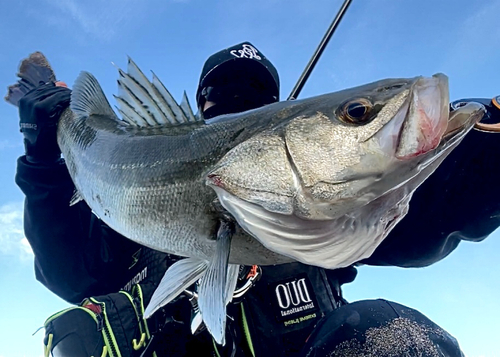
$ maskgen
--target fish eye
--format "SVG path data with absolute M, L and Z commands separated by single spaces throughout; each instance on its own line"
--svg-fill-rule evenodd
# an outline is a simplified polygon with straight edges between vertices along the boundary
M 359 98 L 361 99 L 352 100 L 345 103 L 341 106 L 340 115 L 340 119 L 346 123 L 357 124 L 366 124 L 371 118 L 372 107 L 372 103 L 368 100 L 364 98 Z

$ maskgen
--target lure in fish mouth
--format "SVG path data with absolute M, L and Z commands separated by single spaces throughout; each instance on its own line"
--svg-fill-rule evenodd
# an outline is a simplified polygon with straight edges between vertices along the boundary
M 106 224 L 124 236 L 148 247 L 186 257 L 172 265 L 167 271 L 145 312 L 148 317 L 198 281 L 198 303 L 205 324 L 218 343 L 224 343 L 227 304 L 231 301 L 237 280 L 239 264 L 252 265 L 278 264 L 294 260 L 331 269 L 347 266 L 371 255 L 392 228 L 406 213 L 412 193 L 437 167 L 482 116 L 485 108 L 473 102 L 449 113 L 448 82 L 446 76 L 439 74 L 429 78 L 388 79 L 341 91 L 301 100 L 277 103 L 246 112 L 221 116 L 207 122 L 193 115 L 186 96 L 179 106 L 157 77 L 150 82 L 130 59 L 127 72 L 120 70 L 118 105 L 120 119 L 109 104 L 97 80 L 90 73 L 82 72 L 73 87 L 71 107 L 62 114 L 58 124 L 57 139 L 78 194 Z M 20 81 L 9 88 L 8 101 L 15 105 L 26 92 L 42 82 L 54 81 L 56 77 L 42 53 L 35 53 L 22 62 L 19 72 Z M 213 200 L 218 200 L 225 210 L 214 209 Z

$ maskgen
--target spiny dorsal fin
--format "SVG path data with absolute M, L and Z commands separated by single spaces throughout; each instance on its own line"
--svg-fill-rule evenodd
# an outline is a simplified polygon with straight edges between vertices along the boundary
M 202 119 L 195 117 L 185 94 L 181 106 L 177 103 L 169 92 L 157 77 L 153 74 L 153 80 L 149 81 L 144 74 L 133 61 L 129 57 L 128 64 L 127 73 L 119 69 L 119 77 L 118 83 L 119 95 L 114 97 L 117 99 L 119 113 L 123 116 L 123 120 L 127 123 L 143 127 L 146 126 L 153 126 L 177 125 L 195 122 Z
M 122 96 L 113 96 L 117 101 L 118 105 L 117 107 L 119 112 L 123 115 L 123 120 L 130 124 L 142 127 L 154 125 L 148 122 L 148 113 L 141 109 L 141 104 L 131 97 L 126 99 Z
M 165 103 L 171 110 L 175 116 L 174 120 L 180 123 L 185 123 L 187 121 L 181 108 L 167 89 L 163 84 L 160 79 L 156 76 L 154 72 L 152 72 L 153 79 L 152 84 L 161 97 L 164 99 Z
M 193 112 L 188 99 L 186 92 L 184 91 L 182 100 L 180 106 L 183 111 L 189 122 L 195 122 L 196 120 L 196 118 Z
M 158 100 L 152 94 L 145 85 L 120 69 L 119 70 L 120 79 L 118 81 L 118 86 L 119 92 L 117 98 L 121 99 L 121 101 L 125 102 L 146 121 L 149 126 L 156 126 L 166 122 L 166 118 L 157 104 Z M 119 107 L 123 104 L 119 102 Z
M 81 119 L 86 118 L 91 115 L 102 115 L 119 120 L 109 103 L 103 91 L 96 78 L 92 74 L 82 71 L 75 82 L 71 96 L 71 101 L 70 108 Z

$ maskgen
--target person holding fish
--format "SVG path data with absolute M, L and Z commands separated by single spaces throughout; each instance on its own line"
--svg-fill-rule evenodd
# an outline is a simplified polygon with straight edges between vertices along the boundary
M 183 259 L 169 250 L 128 239 L 107 224 L 115 225 L 113 212 L 89 206 L 86 199 L 79 200 L 70 172 L 73 158 L 69 151 L 61 159 L 61 141 L 57 139 L 71 98 L 73 112 L 112 116 L 106 109 L 88 106 L 95 99 L 84 96 L 90 91 L 99 94 L 91 77 L 85 77 L 71 90 L 56 82 L 52 72 L 45 73 L 40 61 L 22 65 L 19 88 L 25 88 L 19 101 L 20 127 L 24 137 L 26 154 L 19 158 L 16 182 L 25 194 L 25 233 L 34 251 L 36 278 L 59 297 L 75 305 L 92 296 L 111 294 L 123 289 L 129 291 L 137 284 L 143 285 L 145 303 L 150 303 L 148 324 L 152 336 L 131 355 L 184 356 L 342 356 L 463 356 L 456 340 L 418 311 L 391 301 L 379 300 L 348 302 L 342 297 L 342 285 L 354 281 L 358 264 L 424 267 L 443 259 L 462 241 L 481 241 L 500 225 L 500 187 L 489 163 L 499 161 L 498 141 L 493 135 L 469 130 L 485 110 L 491 116 L 498 115 L 495 102 L 479 104 L 462 102 L 448 114 L 447 80 L 442 75 L 421 79 L 380 81 L 367 89 L 347 92 L 332 112 L 348 128 L 359 127 L 359 136 L 371 125 L 388 129 L 393 125 L 377 122 L 391 105 L 409 105 L 406 96 L 419 88 L 437 88 L 435 95 L 443 99 L 437 112 L 446 114 L 446 120 L 430 118 L 434 131 L 412 133 L 405 128 L 400 135 L 411 144 L 404 146 L 397 142 L 396 156 L 400 162 L 423 156 L 431 149 L 445 150 L 446 145 L 456 146 L 446 159 L 428 165 L 433 169 L 420 180 L 408 179 L 415 191 L 407 212 L 407 202 L 411 196 L 399 191 L 371 228 L 383 221 L 380 234 L 373 230 L 355 235 L 362 241 L 357 249 L 355 239 L 346 239 L 344 250 L 327 256 L 308 246 L 314 258 L 298 256 L 286 246 L 272 254 L 254 242 L 263 262 L 258 264 L 235 264 L 236 249 L 224 251 L 229 262 L 222 269 L 234 284 L 227 299 L 227 325 L 203 304 L 203 283 L 195 283 L 193 270 L 201 270 L 212 284 L 208 291 L 222 294 L 227 285 L 208 278 L 217 262 L 191 258 Z M 274 65 L 251 43 L 243 42 L 210 56 L 203 67 L 197 92 L 197 103 L 200 113 L 196 119 L 184 105 L 171 105 L 159 81 L 151 83 L 172 110 L 172 121 L 198 122 L 214 126 L 241 119 L 227 114 L 273 110 L 279 103 L 279 77 Z M 238 236 L 241 227 L 255 236 L 271 236 L 272 224 L 284 218 L 278 215 L 287 205 L 268 207 L 272 219 L 253 222 L 254 204 L 249 207 L 236 198 L 223 169 L 239 161 L 227 159 L 225 165 L 211 171 L 207 182 L 217 191 L 223 217 L 232 216 L 237 220 L 223 218 L 218 225 L 216 248 L 224 246 L 222 235 Z M 54 356 L 100 355 L 98 334 L 94 343 L 80 343 L 94 333 L 75 323 L 70 334 L 55 328 L 46 350 Z M 128 73 L 120 71 L 120 112 L 129 127 L 136 124 L 139 110 L 131 102 L 149 92 L 140 72 L 131 62 Z M 333 212 L 310 205 L 298 213 L 301 218 L 288 224 L 288 228 L 304 221 L 314 222 L 299 230 L 305 237 L 326 228 L 314 224 L 327 221 Z M 180 276 L 188 282 L 167 303 L 152 292 L 172 289 L 166 284 Z M 347 192 L 343 193 L 345 204 L 333 207 L 337 216 L 344 210 L 354 210 Z M 296 160 L 295 172 L 304 173 L 308 162 Z M 288 156 L 294 156 L 298 144 L 290 137 Z M 236 132 L 235 136 L 251 129 L 252 118 Z M 368 238 L 381 236 L 365 252 Z M 32 76 L 45 78 L 42 85 L 30 82 Z M 292 110 L 286 102 L 276 110 Z M 393 144 L 379 140 L 382 149 Z M 353 227 L 360 223 L 356 220 L 346 223 Z M 320 267 L 310 263 L 318 258 Z M 378 135 L 366 136 L 366 142 Z M 250 139 L 244 145 L 255 145 Z

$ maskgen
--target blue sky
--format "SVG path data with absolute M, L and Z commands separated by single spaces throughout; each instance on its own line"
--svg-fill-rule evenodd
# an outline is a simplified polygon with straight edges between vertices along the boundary
M 341 4 L 340 0 L 297 1 L 293 0 L 213 1 L 191 0 L 88 0 L 21 0 L 0 5 L 0 82 L 4 89 L 14 82 L 19 61 L 37 49 L 46 54 L 60 79 L 71 85 L 81 70 L 89 71 L 97 77 L 109 98 L 115 92 L 117 73 L 111 62 L 124 68 L 128 54 L 144 71 L 153 70 L 178 99 L 186 89 L 192 104 L 201 66 L 208 55 L 226 47 L 249 39 L 277 66 L 281 79 L 281 98 L 287 97 Z M 500 0 L 469 1 L 465 0 L 419 1 L 353 0 L 351 7 L 301 94 L 302 98 L 345 88 L 387 77 L 407 77 L 443 72 L 450 77 L 451 98 L 490 97 L 500 94 L 500 50 L 495 42 L 500 36 L 498 21 Z M 500 348 L 497 341 L 500 328 L 500 281 L 497 264 L 500 250 L 500 237 L 497 231 L 481 244 L 463 243 L 446 259 L 429 268 L 413 269 L 362 267 L 355 282 L 344 288 L 348 300 L 383 297 L 418 309 L 446 329 L 459 340 L 467 357 L 500 356 Z M 0 285 L 2 289 L 0 296 L 0 357 L 42 356 L 41 333 L 30 336 L 50 314 L 67 305 L 34 280 L 33 258 L 22 232 L 22 194 L 14 183 L 16 158 L 23 153 L 22 138 L 18 130 L 17 110 L 5 103 L 0 105 Z

